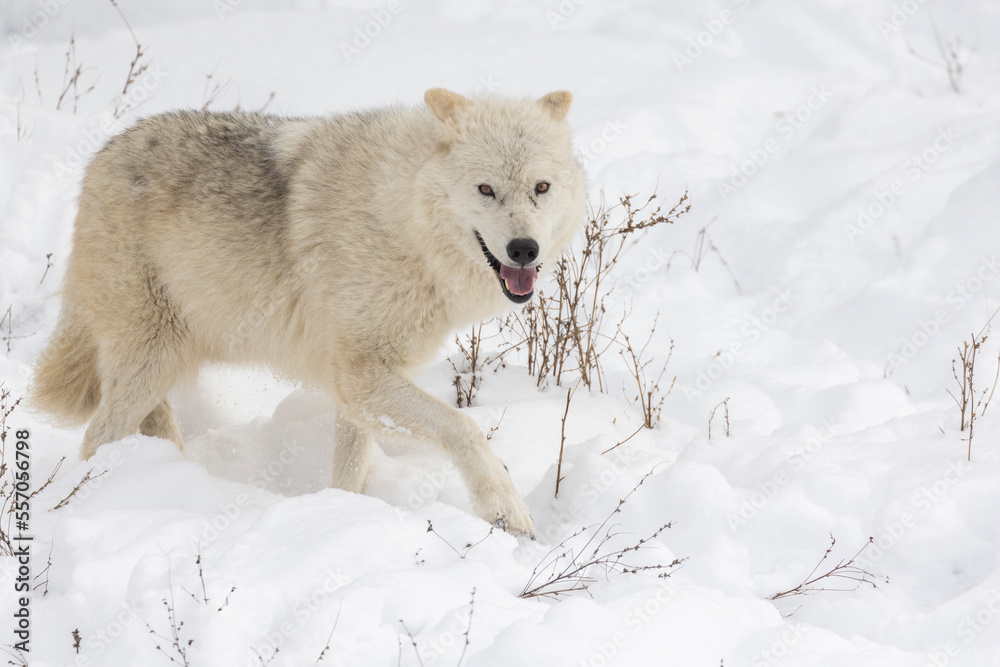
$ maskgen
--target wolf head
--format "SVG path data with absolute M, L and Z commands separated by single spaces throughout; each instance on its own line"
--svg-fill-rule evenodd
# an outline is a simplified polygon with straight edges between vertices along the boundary
M 565 120 L 572 97 L 569 92 L 553 92 L 534 102 L 493 97 L 466 98 L 444 89 L 430 89 L 425 94 L 425 103 L 437 120 L 436 129 L 440 149 L 436 156 L 440 206 L 446 207 L 445 215 L 460 222 L 460 237 L 453 240 L 469 260 L 496 274 L 499 290 L 511 301 L 522 304 L 531 298 L 540 267 L 553 265 L 583 220 L 586 200 L 584 172 L 572 153 L 569 127 Z

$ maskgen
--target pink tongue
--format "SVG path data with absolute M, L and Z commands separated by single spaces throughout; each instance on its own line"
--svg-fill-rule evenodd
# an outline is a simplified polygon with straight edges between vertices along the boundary
M 533 285 L 537 275 L 537 267 L 514 268 L 501 263 L 500 272 L 501 278 L 506 282 L 507 288 L 514 295 L 521 296 L 529 294 L 533 289 Z

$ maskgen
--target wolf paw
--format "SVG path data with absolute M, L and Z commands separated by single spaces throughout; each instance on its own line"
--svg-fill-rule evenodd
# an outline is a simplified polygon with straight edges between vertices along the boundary
M 485 490 L 478 493 L 475 502 L 477 513 L 487 521 L 509 533 L 516 536 L 533 536 L 533 523 L 527 507 L 523 500 L 511 486 L 511 489 L 497 488 Z

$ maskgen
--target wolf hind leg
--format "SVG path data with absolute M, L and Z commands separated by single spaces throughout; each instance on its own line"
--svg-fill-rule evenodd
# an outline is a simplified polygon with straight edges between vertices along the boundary
M 129 337 L 121 336 L 112 341 L 101 341 L 98 366 L 101 379 L 102 395 L 96 411 L 86 431 L 81 451 L 82 458 L 86 459 L 92 457 L 99 446 L 140 432 L 170 439 L 180 446 L 182 442 L 172 411 L 165 398 L 168 391 L 185 369 L 183 336 L 175 329 L 170 327 L 158 328 L 148 327 L 142 330 L 134 329 Z
M 333 478 L 333 486 L 356 493 L 362 492 L 367 475 L 373 442 L 372 434 L 366 429 L 356 424 L 340 411 L 337 415 Z
M 140 432 L 144 435 L 161 438 L 173 441 L 183 451 L 183 440 L 172 409 L 169 402 L 164 399 L 150 412 L 146 415 L 139 427 Z

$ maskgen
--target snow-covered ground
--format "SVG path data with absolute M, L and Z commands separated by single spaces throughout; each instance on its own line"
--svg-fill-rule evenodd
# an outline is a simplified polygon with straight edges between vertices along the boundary
M 627 376 L 610 360 L 611 391 L 576 394 L 569 411 L 560 498 L 553 497 L 565 393 L 554 386 L 538 392 L 521 359 L 486 377 L 470 415 L 488 430 L 507 411 L 491 442 L 531 506 L 538 543 L 494 532 L 476 515 L 448 457 L 429 446 L 382 444 L 364 497 L 329 488 L 334 408 L 325 397 L 251 368 L 212 368 L 172 397 L 187 444 L 183 455 L 169 442 L 136 436 L 106 446 L 88 463 L 77 459 L 83 429 L 62 429 L 19 405 L 8 425 L 30 431 L 32 477 L 40 484 L 62 456 L 68 459 L 31 508 L 32 576 L 42 573 L 30 601 L 31 666 L 170 664 L 171 615 L 190 665 L 314 665 L 351 665 L 609 665 L 978 666 L 1000 664 L 1000 429 L 992 408 L 977 418 L 971 463 L 952 397 L 955 348 L 984 326 L 998 305 L 1000 229 L 1000 6 L 993 2 L 794 0 L 465 2 L 404 0 L 151 2 L 119 0 L 150 66 L 121 98 L 136 43 L 107 0 L 5 0 L 0 15 L 0 317 L 11 307 L 0 337 L 0 378 L 15 396 L 25 393 L 35 360 L 54 328 L 82 166 L 105 139 L 139 116 L 179 107 L 240 108 L 313 115 L 397 102 L 417 104 L 429 86 L 527 97 L 566 88 L 575 94 L 570 116 L 595 203 L 630 192 L 674 201 L 689 188 L 692 211 L 673 226 L 653 229 L 618 262 L 616 302 L 633 304 L 628 326 L 641 337 L 660 313 L 650 352 L 661 361 L 674 340 L 668 375 L 678 377 L 658 426 L 601 455 L 636 429 L 640 416 L 620 387 Z M 626 542 L 672 522 L 640 558 L 649 563 L 688 559 L 666 580 L 651 574 L 599 576 L 588 591 L 556 600 L 517 597 L 547 551 L 581 527 L 602 521 L 647 472 L 656 469 L 613 519 Z M 827 579 L 819 587 L 850 589 L 768 600 L 805 580 L 831 542 L 837 542 L 820 573 L 868 545 L 854 564 L 872 574 L 878 588 Z M 18 562 L 2 559 L 0 645 L 12 652 Z M 419 382 L 444 400 L 455 400 L 445 349 Z M 999 347 L 991 338 L 978 351 L 976 389 L 992 385 Z M 81 74 L 58 108 L 71 33 Z M 48 512 L 91 470 L 97 475 L 63 508 Z M 945 62 L 961 62 L 953 91 Z

